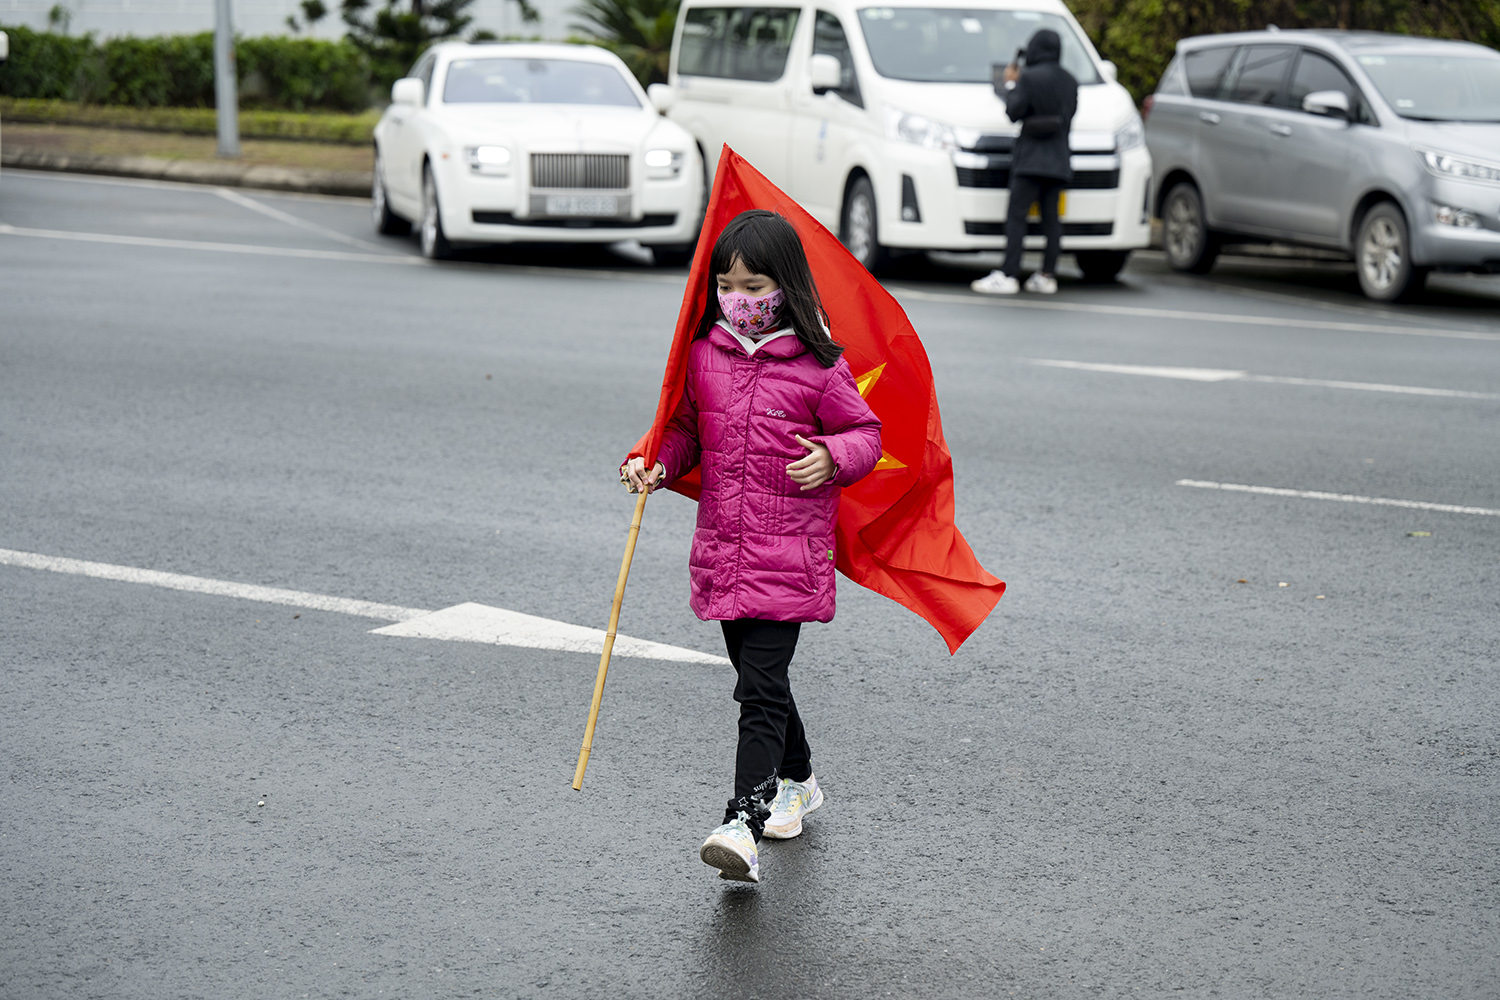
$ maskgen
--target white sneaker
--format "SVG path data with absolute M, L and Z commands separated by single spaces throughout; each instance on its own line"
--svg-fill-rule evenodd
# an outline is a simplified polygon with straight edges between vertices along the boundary
M 1020 285 L 1016 278 L 1009 276 L 998 270 L 994 270 L 988 275 L 973 281 L 970 286 L 973 291 L 985 294 L 1004 295 L 1013 295 L 1019 293 Z
M 1057 293 L 1058 287 L 1055 277 L 1041 272 L 1034 272 L 1026 281 L 1024 287 L 1026 292 L 1049 295 Z
M 800 835 L 805 817 L 824 803 L 824 797 L 814 774 L 805 782 L 797 782 L 781 778 L 777 795 L 772 804 L 772 812 L 765 825 L 764 836 L 776 839 L 789 839 Z
M 700 848 L 700 859 L 710 866 L 719 869 L 721 879 L 753 883 L 759 883 L 758 864 L 758 854 L 754 837 L 742 812 L 737 818 L 720 826 L 711 833 Z

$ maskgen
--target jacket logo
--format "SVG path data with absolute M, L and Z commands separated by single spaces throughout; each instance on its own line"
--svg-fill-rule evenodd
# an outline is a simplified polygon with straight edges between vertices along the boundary
M 765 411 L 767 416 L 785 418 L 786 414 L 784 410 L 776 409 L 768 409 Z

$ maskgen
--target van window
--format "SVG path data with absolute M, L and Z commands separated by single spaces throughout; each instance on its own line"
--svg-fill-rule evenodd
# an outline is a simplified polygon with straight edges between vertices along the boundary
M 835 91 L 842 99 L 857 107 L 864 107 L 853 64 L 853 60 L 847 36 L 837 16 L 829 12 L 820 10 L 816 14 L 813 54 L 827 54 L 838 58 L 843 69 L 840 85 Z
M 1245 47 L 1237 71 L 1231 74 L 1223 99 L 1236 102 L 1263 105 L 1280 104 L 1283 83 L 1296 49 L 1286 45 L 1251 45 Z
M 1184 59 L 1188 90 L 1193 97 L 1204 99 L 1218 98 L 1225 71 L 1235 50 L 1235 46 L 1221 46 L 1196 50 L 1188 52 Z
M 1372 120 L 1359 89 L 1344 70 L 1334 61 L 1321 53 L 1304 49 L 1299 58 L 1290 83 L 1285 103 L 1288 108 L 1301 112 L 1303 99 L 1310 93 L 1321 91 L 1338 91 L 1344 93 L 1349 101 L 1352 120 L 1366 124 Z
M 788 53 L 800 11 L 796 8 L 758 7 L 701 7 L 687 11 L 679 52 L 678 72 L 687 75 L 770 82 L 781 78 L 784 74 Z
M 1062 42 L 1061 65 L 1082 85 L 1103 83 L 1087 50 L 1069 21 L 1055 14 L 1018 10 L 869 7 L 860 10 L 860 22 L 876 73 L 891 79 L 924 82 L 991 83 L 992 65 L 1009 63 L 1037 30 L 1047 28 L 1057 32 Z

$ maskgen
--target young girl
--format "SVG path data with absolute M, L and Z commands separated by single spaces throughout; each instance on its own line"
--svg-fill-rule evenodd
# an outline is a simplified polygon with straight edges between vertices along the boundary
M 870 472 L 880 457 L 880 423 L 860 395 L 840 346 L 833 341 L 800 239 L 785 218 L 766 210 L 744 211 L 725 227 L 711 255 L 709 304 L 690 350 L 684 399 L 666 429 L 656 465 L 648 472 L 641 457 L 631 459 L 620 471 L 633 491 L 654 489 L 701 464 L 702 488 L 690 560 L 691 607 L 701 620 L 720 620 L 730 659 L 739 677 L 733 696 L 741 706 L 734 792 L 720 824 L 703 843 L 699 856 L 728 880 L 759 882 L 757 842 L 764 836 L 784 839 L 800 835 L 803 818 L 824 802 L 811 766 L 809 745 L 789 686 L 788 673 L 802 621 L 831 621 L 835 608 L 835 527 L 841 487 L 853 484 Z

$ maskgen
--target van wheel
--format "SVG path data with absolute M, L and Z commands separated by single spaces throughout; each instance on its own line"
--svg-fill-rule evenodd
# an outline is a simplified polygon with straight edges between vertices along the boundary
M 1074 252 L 1075 259 L 1086 281 L 1092 283 L 1106 283 L 1113 282 L 1123 268 L 1129 257 L 1130 251 L 1093 250 Z
M 845 199 L 841 219 L 840 239 L 853 256 L 872 274 L 888 262 L 888 253 L 879 243 L 876 204 L 873 186 L 867 177 L 861 175 L 851 184 Z
M 436 185 L 429 165 L 423 168 L 423 212 L 420 228 L 420 239 L 421 251 L 424 257 L 436 260 L 445 259 L 453 255 L 453 247 L 443 232 Z
M 371 191 L 372 213 L 373 222 L 378 233 L 384 235 L 407 235 L 410 230 L 410 223 L 398 216 L 390 209 L 382 174 L 382 158 L 377 145 L 375 152 L 375 159 Z
M 1179 182 L 1170 190 L 1163 205 L 1164 243 L 1168 263 L 1176 270 L 1205 275 L 1212 268 L 1219 251 L 1218 237 L 1207 228 L 1201 196 L 1196 186 L 1188 182 Z
M 1427 270 L 1412 265 L 1409 234 L 1404 215 L 1394 203 L 1386 201 L 1373 206 L 1361 220 L 1356 241 L 1356 260 L 1359 283 L 1364 294 L 1372 300 L 1386 302 L 1408 299 L 1420 292 L 1424 286 Z

